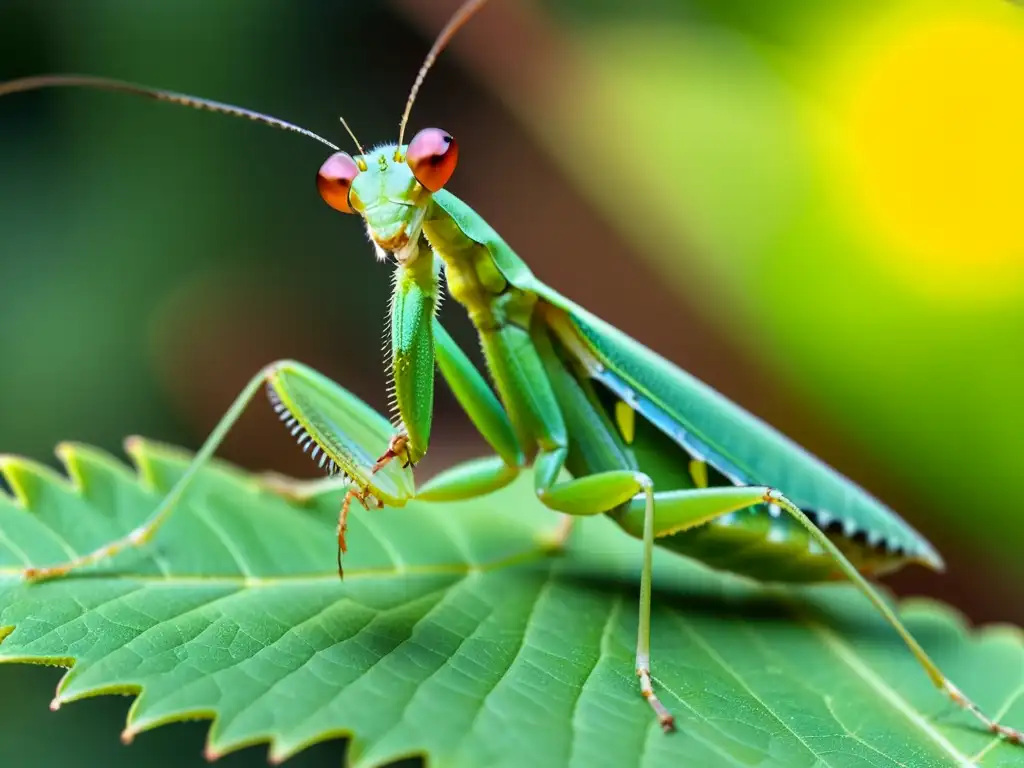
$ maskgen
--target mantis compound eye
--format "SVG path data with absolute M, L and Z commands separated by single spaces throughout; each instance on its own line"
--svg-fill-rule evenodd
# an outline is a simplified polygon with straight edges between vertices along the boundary
M 417 133 L 408 146 L 406 161 L 418 182 L 430 192 L 438 192 L 447 182 L 456 168 L 458 157 L 458 145 L 452 136 L 444 131 L 436 128 L 428 128 Z
M 317 177 L 317 186 L 323 200 L 331 207 L 343 213 L 355 213 L 351 205 L 350 196 L 351 186 L 360 169 L 356 162 L 348 153 L 338 152 L 329 157 L 319 169 Z

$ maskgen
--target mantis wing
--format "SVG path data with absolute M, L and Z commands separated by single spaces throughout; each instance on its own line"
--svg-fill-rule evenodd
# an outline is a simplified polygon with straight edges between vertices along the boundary
M 495 231 L 459 199 L 443 191 L 433 198 L 466 235 L 487 248 L 504 277 L 516 287 L 534 294 L 564 313 L 568 323 L 555 330 L 568 349 L 583 349 L 600 365 L 585 365 L 593 376 L 695 458 L 706 462 L 738 485 L 766 485 L 780 490 L 815 519 L 821 528 L 837 522 L 847 537 L 862 533 L 872 545 L 880 544 L 940 571 L 944 563 L 935 548 L 918 532 L 870 494 L 764 422 L 685 371 L 539 281 Z M 577 339 L 563 338 L 568 331 Z

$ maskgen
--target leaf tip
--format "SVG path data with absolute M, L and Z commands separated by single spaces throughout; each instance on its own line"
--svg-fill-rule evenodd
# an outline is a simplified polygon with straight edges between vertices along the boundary
M 54 449 L 54 453 L 62 462 L 67 463 L 74 454 L 76 450 L 79 450 L 82 446 L 79 444 L 72 441 L 62 441 L 57 443 Z
M 53 712 L 57 712 L 60 708 L 62 703 L 59 695 L 53 698 L 49 704 L 49 709 Z
M 139 480 L 142 486 L 152 489 L 161 489 L 160 474 L 158 465 L 161 460 L 172 459 L 179 459 L 190 460 L 191 456 L 182 449 L 178 449 L 151 441 L 137 435 L 126 437 L 123 444 L 124 451 L 134 465 Z
M 147 445 L 145 440 L 140 436 L 136 435 L 132 435 L 125 438 L 123 442 L 123 450 L 135 466 L 137 470 L 143 473 L 146 471 L 146 451 Z
M 141 436 L 135 435 L 131 435 L 124 438 L 123 447 L 126 454 L 133 456 L 142 451 L 144 447 L 144 440 Z
M 214 748 L 211 744 L 207 744 L 203 752 L 204 759 L 209 762 L 213 762 L 219 759 L 223 753 Z
M 54 453 L 63 466 L 73 489 L 77 493 L 81 493 L 84 489 L 84 475 L 81 464 L 82 452 L 89 452 L 89 447 L 81 444 L 69 441 L 62 441 L 55 446 Z
M 141 484 L 152 488 L 157 486 L 156 477 L 148 453 L 148 442 L 139 435 L 132 435 L 125 438 L 123 445 L 124 452 L 129 458 L 134 466 Z
M 26 459 L 12 454 L 0 454 L 0 478 L 5 480 L 11 492 L 10 496 L 0 488 L 0 494 L 7 498 L 12 498 L 15 504 L 27 508 L 28 502 L 27 495 L 18 480 L 18 472 L 26 464 Z
M 49 467 L 24 457 L 11 454 L 0 454 L 0 473 L 10 489 L 15 504 L 25 509 L 32 509 L 35 501 L 46 488 L 51 488 L 63 493 L 76 493 L 77 489 L 70 480 Z
M 132 743 L 137 732 L 131 726 L 127 726 L 121 732 L 120 737 L 121 743 L 127 746 Z

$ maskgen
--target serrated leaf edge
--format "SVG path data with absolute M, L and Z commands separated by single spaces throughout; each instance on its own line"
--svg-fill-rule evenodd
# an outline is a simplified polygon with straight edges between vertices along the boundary
M 20 471 L 32 473 L 43 482 L 58 486 L 63 491 L 84 497 L 88 482 L 78 460 L 83 455 L 151 491 L 157 488 L 151 458 L 160 454 L 169 459 L 188 460 L 192 454 L 181 448 L 133 436 L 125 440 L 125 451 L 132 464 L 126 464 L 104 450 L 83 443 L 63 442 L 56 447 L 55 454 L 65 469 L 66 475 L 32 459 L 10 454 L 0 454 L 0 473 L 9 484 L 13 495 L 0 491 L 0 495 L 27 513 L 32 513 L 32 499 L 16 475 Z M 22 663 L 62 667 L 68 670 L 59 683 L 50 709 L 57 710 L 62 704 L 103 695 L 134 695 L 120 739 L 128 745 L 137 734 L 175 722 L 210 721 L 203 755 L 210 761 L 247 747 L 268 744 L 268 761 L 276 765 L 310 746 L 337 738 L 348 738 L 351 746 L 358 742 L 357 735 L 349 729 L 329 730 L 287 752 L 276 749 L 273 737 L 248 740 L 231 744 L 227 749 L 217 751 L 210 742 L 219 713 L 209 710 L 190 710 L 146 722 L 139 728 L 132 728 L 132 716 L 144 690 L 141 685 L 103 686 L 79 692 L 65 699 L 60 693 L 77 662 L 75 657 L 6 656 L 0 653 L 0 663 Z M 962 611 L 946 603 L 929 598 L 911 597 L 898 602 L 900 612 L 923 610 L 948 622 L 958 637 L 982 639 L 993 636 L 1024 647 L 1024 629 L 1004 622 L 974 626 Z M 469 574 L 502 568 L 550 555 L 540 540 L 531 550 L 484 564 L 458 564 L 412 568 L 368 568 L 346 573 L 346 579 L 408 574 Z M 933 740 L 964 766 L 971 766 L 1004 741 L 996 736 L 974 756 L 966 756 L 907 707 L 901 698 L 902 705 L 889 701 L 914 723 L 925 730 Z M 194 581 L 204 584 L 229 584 L 247 588 L 269 587 L 284 583 L 318 582 L 335 578 L 334 573 L 265 579 L 238 577 L 194 577 Z M 212 465 L 252 488 L 259 488 L 259 483 L 248 473 L 225 460 L 215 459 Z M 803 622 L 826 640 L 831 647 L 841 646 L 844 656 L 849 655 L 849 647 L 829 629 L 809 617 Z M 130 580 L 178 583 L 181 577 L 129 576 Z M 1024 682 L 998 709 L 1006 712 L 1024 692 Z M 16 629 L 16 625 L 0 626 L 0 645 Z M 420 752 L 412 752 L 407 755 L 388 756 L 391 760 L 406 757 L 430 757 Z M 20 570 L 0 569 L 0 576 L 20 575 Z M 866 668 L 875 682 L 890 690 L 871 669 Z M 885 696 L 867 677 L 863 679 Z

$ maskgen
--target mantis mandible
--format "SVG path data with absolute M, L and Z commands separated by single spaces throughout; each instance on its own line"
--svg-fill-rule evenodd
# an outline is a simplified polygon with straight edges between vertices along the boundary
M 635 672 L 641 693 L 666 733 L 674 729 L 673 717 L 657 697 L 651 675 L 650 634 L 652 559 L 654 545 L 760 580 L 799 583 L 849 579 L 901 637 L 934 684 L 993 733 L 1021 745 L 1024 734 L 987 718 L 938 668 L 866 578 L 914 562 L 941 570 L 943 560 L 926 539 L 886 506 L 778 432 L 687 373 L 538 280 L 524 262 L 478 214 L 444 188 L 459 161 L 455 138 L 436 128 L 421 129 L 406 145 L 405 131 L 416 95 L 431 65 L 454 34 L 486 1 L 468 0 L 436 39 L 416 78 L 401 119 L 398 142 L 365 152 L 352 134 L 359 153 L 352 156 L 310 130 L 258 112 L 182 94 L 97 77 L 66 75 L 29 77 L 0 84 L 0 95 L 46 87 L 79 86 L 126 92 L 176 104 L 243 117 L 320 141 L 334 152 L 321 167 L 316 180 L 322 198 L 336 210 L 362 218 L 379 260 L 395 264 L 390 312 L 391 384 L 394 425 L 335 382 L 298 362 L 281 360 L 265 367 L 245 387 L 202 446 L 187 471 L 146 522 L 122 538 L 68 562 L 25 570 L 26 579 L 53 578 L 150 540 L 255 395 L 264 387 L 273 407 L 302 448 L 346 490 L 338 521 L 339 573 L 350 505 L 401 506 L 414 498 L 439 502 L 477 497 L 502 488 L 531 467 L 538 500 L 568 517 L 608 514 L 628 534 L 643 541 Z M 416 491 L 412 468 L 428 451 L 436 368 L 495 455 L 449 468 Z M 452 298 L 467 311 L 482 344 L 490 382 L 455 343 L 436 317 L 442 277 Z M 756 543 L 759 557 L 744 555 Z

